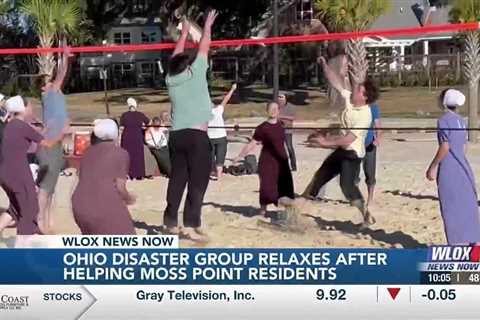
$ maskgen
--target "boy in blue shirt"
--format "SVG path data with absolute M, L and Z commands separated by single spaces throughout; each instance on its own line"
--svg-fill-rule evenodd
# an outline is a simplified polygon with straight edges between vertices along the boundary
M 363 159 L 363 168 L 366 179 L 365 180 L 368 190 L 368 195 L 367 206 L 372 203 L 373 203 L 375 186 L 376 184 L 376 158 L 377 148 L 380 144 L 381 138 L 381 131 L 376 129 L 381 127 L 380 116 L 380 111 L 378 105 L 375 103 L 370 104 L 370 108 L 372 116 L 372 120 L 371 129 L 369 130 L 365 140 L 366 153 Z M 357 181 L 361 180 L 358 177 Z

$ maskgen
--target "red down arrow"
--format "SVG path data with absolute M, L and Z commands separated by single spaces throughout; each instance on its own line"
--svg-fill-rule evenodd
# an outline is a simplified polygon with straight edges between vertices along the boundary
M 388 291 L 392 299 L 395 300 L 399 293 L 401 289 L 399 288 L 387 288 Z

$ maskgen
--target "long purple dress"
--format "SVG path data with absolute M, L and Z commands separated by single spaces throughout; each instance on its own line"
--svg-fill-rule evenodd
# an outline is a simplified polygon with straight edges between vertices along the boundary
M 121 115 L 120 125 L 124 127 L 121 140 L 121 147 L 129 152 L 130 160 L 129 176 L 133 179 L 145 177 L 144 143 L 143 125 L 147 125 L 149 121 L 145 114 L 137 111 L 129 111 Z
M 39 233 L 37 217 L 39 211 L 37 194 L 32 174 L 28 163 L 27 152 L 32 142 L 40 143 L 44 138 L 26 122 L 17 119 L 13 119 L 5 126 L 1 150 L 0 173 L 0 179 L 1 185 L 8 196 L 10 203 L 10 207 L 8 212 L 17 222 L 17 235 L 30 235 Z
M 289 158 L 285 149 L 285 130 L 283 126 L 280 122 L 273 124 L 268 122 L 264 122 L 256 128 L 253 139 L 262 143 L 262 149 L 259 160 L 258 170 L 260 182 L 260 205 L 278 204 L 278 198 L 285 197 L 294 198 L 294 186 L 289 164 Z
M 115 183 L 115 178 L 125 179 L 128 173 L 129 161 L 129 157 L 127 152 L 111 142 L 100 142 L 88 148 L 84 156 L 81 161 L 79 175 L 79 182 L 72 196 L 72 205 L 75 221 L 81 230 L 82 234 L 93 235 L 91 234 L 106 235 L 135 234 L 135 229 L 128 208 L 117 189 Z
M 438 121 L 438 140 L 440 144 L 445 142 L 449 144 L 449 153 L 441 162 L 439 166 L 437 181 L 438 185 L 438 192 L 443 220 L 448 243 L 449 245 L 480 242 L 480 215 L 478 207 L 475 180 L 473 172 L 465 154 L 464 149 L 467 139 L 466 131 L 462 130 L 443 130 L 443 128 L 466 128 L 465 120 L 455 113 L 448 110 Z

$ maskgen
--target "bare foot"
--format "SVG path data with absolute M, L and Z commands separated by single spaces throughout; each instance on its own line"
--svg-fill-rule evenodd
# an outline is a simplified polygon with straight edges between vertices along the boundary
M 179 228 L 177 227 L 166 227 L 166 229 L 165 229 L 167 234 L 172 235 L 179 235 Z
M 364 221 L 361 226 L 360 228 L 363 229 L 365 229 L 372 225 L 373 225 L 376 223 L 376 219 L 372 216 L 368 208 L 368 207 L 365 208 L 364 217 Z
M 205 243 L 209 241 L 209 239 L 205 232 L 203 231 L 199 228 L 183 228 L 180 236 L 188 240 L 195 241 L 193 242 Z
M 205 236 L 207 236 L 207 234 L 205 230 L 203 228 L 199 227 L 198 228 L 194 228 L 194 230 L 197 234 Z
M 39 230 L 39 234 L 43 235 L 47 235 L 51 233 L 49 233 L 49 228 L 48 228 L 43 220 L 37 220 L 38 230 Z
M 287 197 L 283 197 L 278 200 L 278 204 L 285 207 L 289 207 L 293 206 L 295 201 L 292 199 Z

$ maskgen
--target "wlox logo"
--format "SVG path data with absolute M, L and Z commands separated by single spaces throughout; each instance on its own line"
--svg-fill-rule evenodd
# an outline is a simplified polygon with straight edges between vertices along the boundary
M 4 294 L 0 294 L 0 310 L 20 310 L 24 307 L 28 307 L 29 305 L 29 296 L 19 296 Z
M 429 253 L 429 261 L 433 262 L 437 261 L 448 262 L 480 262 L 480 246 L 439 246 L 437 247 L 431 247 Z

